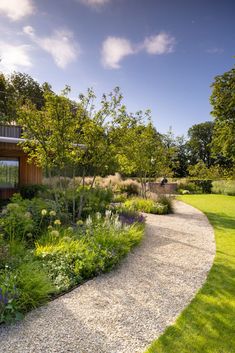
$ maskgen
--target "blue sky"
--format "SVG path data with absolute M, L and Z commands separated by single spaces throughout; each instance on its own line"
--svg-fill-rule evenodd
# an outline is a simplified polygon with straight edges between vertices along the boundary
M 73 97 L 93 86 L 99 98 L 105 92 L 109 92 L 114 86 L 120 86 L 124 96 L 124 101 L 129 111 L 133 112 L 142 109 L 151 109 L 153 121 L 158 131 L 165 133 L 171 125 L 176 135 L 185 134 L 191 125 L 211 119 L 209 102 L 210 86 L 214 77 L 232 68 L 234 64 L 235 46 L 235 1 L 230 0 L 82 0 L 0 0 L 0 70 L 7 74 L 14 70 L 28 73 L 40 82 L 49 81 L 52 85 L 54 90 L 58 92 L 67 84 L 71 86 Z

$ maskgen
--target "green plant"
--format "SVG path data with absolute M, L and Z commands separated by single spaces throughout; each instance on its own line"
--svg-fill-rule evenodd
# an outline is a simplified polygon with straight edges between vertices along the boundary
M 32 232 L 34 228 L 34 222 L 32 218 L 32 214 L 26 211 L 25 207 L 16 203 L 9 203 L 6 208 L 2 211 L 0 221 L 0 225 L 8 239 L 11 240 L 16 239 L 23 240 L 27 238 L 32 235 Z
M 36 307 L 41 304 L 47 301 L 50 295 L 54 290 L 53 286 L 45 271 L 41 267 L 40 263 L 35 261 L 31 261 L 23 263 L 15 270 L 16 278 L 16 286 L 19 291 L 19 295 L 17 301 L 17 305 L 20 311 L 24 312 Z
M 164 195 L 159 195 L 157 200 L 158 202 L 159 203 L 165 206 L 166 206 L 167 210 L 167 213 L 173 213 L 173 205 L 172 198 L 170 197 L 168 197 Z
M 160 202 L 156 202 L 151 199 L 133 198 L 128 200 L 124 203 L 124 207 L 129 210 L 132 211 L 137 211 L 149 213 L 158 214 L 164 214 L 168 213 L 168 205 L 164 204 Z
M 219 194 L 223 194 L 228 195 L 235 196 L 235 180 L 230 180 L 224 181 L 226 180 L 222 180 L 218 181 L 213 181 L 212 186 L 212 193 Z
M 7 322 L 5 323 L 10 322 L 21 319 L 22 316 L 19 310 L 18 301 L 19 296 L 19 292 L 16 286 L 16 278 L 15 274 L 11 273 L 8 268 L 7 265 L 4 270 L 0 271 L 0 323 Z
M 137 181 L 129 179 L 128 179 L 120 183 L 120 191 L 127 194 L 127 196 L 134 196 L 139 195 L 140 191 L 140 185 Z
M 35 197 L 38 197 L 40 193 L 45 192 L 48 186 L 39 184 L 34 184 L 32 185 L 25 185 L 20 187 L 20 196 L 21 194 L 22 198 L 31 199 Z
M 136 224 L 128 226 L 122 224 L 118 215 L 113 215 L 111 211 L 107 211 L 104 219 L 99 212 L 93 219 L 90 216 L 85 222 L 79 221 L 76 229 L 61 229 L 55 238 L 51 236 L 50 232 L 40 239 L 36 245 L 35 256 L 41 261 L 42 265 L 52 281 L 56 288 L 57 292 L 64 291 L 77 284 L 102 272 L 108 271 L 136 244 L 141 240 L 143 233 L 143 225 Z

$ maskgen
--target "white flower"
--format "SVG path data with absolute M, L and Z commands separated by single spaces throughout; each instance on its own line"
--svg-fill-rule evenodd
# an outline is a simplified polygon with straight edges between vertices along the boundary
M 105 217 L 107 218 L 111 218 L 112 214 L 112 211 L 110 210 L 106 210 L 105 213 Z
M 88 227 L 92 225 L 92 219 L 90 215 L 89 215 L 87 219 L 86 220 L 86 224 Z
M 102 213 L 98 212 L 96 214 L 96 219 L 99 220 L 101 219 L 101 214 Z
M 55 237 L 59 237 L 59 232 L 56 230 L 52 230 L 51 233 L 51 235 Z

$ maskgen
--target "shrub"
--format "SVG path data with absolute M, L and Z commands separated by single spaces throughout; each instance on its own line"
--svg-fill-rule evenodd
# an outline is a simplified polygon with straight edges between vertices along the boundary
M 145 217 L 141 214 L 140 213 L 135 211 L 131 211 L 122 207 L 119 211 L 118 213 L 119 215 L 119 219 L 122 223 L 123 224 L 129 224 L 140 223 L 144 223 L 145 221 Z
M 133 198 L 129 200 L 128 200 L 124 203 L 124 207 L 127 209 L 131 211 L 138 211 L 147 213 L 160 214 L 165 214 L 169 212 L 170 210 L 168 212 L 168 206 L 159 202 L 156 202 L 151 199 Z
M 160 195 L 159 197 L 158 195 L 158 199 L 157 201 L 161 204 L 167 207 L 167 213 L 173 213 L 173 205 L 172 198 L 170 197 L 168 197 L 164 195 Z
M 111 200 L 115 203 L 122 203 L 126 201 L 127 199 L 127 194 L 123 193 L 117 193 L 113 195 L 113 200 Z
M 119 219 L 118 215 L 112 215 L 111 211 L 107 211 L 104 220 L 99 213 L 93 221 L 90 216 L 86 222 L 69 233 L 65 231 L 61 230 L 59 236 L 54 238 L 44 238 L 43 241 L 39 241 L 36 245 L 35 255 L 40 259 L 44 268 L 48 273 L 58 292 L 64 291 L 88 278 L 90 278 L 98 274 L 109 270 L 130 250 L 132 246 L 136 244 L 141 240 L 143 233 L 143 226 L 135 224 L 127 226 L 123 226 Z
M 34 185 L 29 185 L 21 186 L 20 189 L 20 196 L 21 194 L 22 198 L 31 199 L 35 197 L 38 197 L 40 193 L 44 192 L 46 191 L 48 187 L 45 185 L 36 184 Z
M 55 218 L 58 212 L 58 209 L 55 202 L 51 200 L 44 200 L 40 198 L 33 198 L 32 200 L 24 199 L 18 194 L 15 194 L 12 198 L 10 203 L 7 206 L 1 213 L 0 223 L 1 227 L 8 238 L 12 238 L 16 237 L 19 239 L 25 239 L 32 242 L 36 239 L 47 226 L 51 224 Z
M 235 180 L 231 180 L 223 181 L 225 180 L 222 180 L 218 181 L 213 181 L 212 184 L 212 193 L 219 194 L 223 194 L 228 195 L 235 196 Z
M 12 273 L 6 268 L 5 270 L 0 272 L 0 323 L 6 322 L 10 322 L 21 318 L 22 317 L 19 311 L 18 304 L 19 292 L 17 288 L 16 287 L 16 276 Z
M 34 222 L 31 213 L 27 212 L 25 207 L 21 206 L 17 203 L 9 203 L 6 208 L 2 211 L 1 215 L 0 224 L 3 230 L 5 235 L 7 236 L 9 240 L 17 239 L 22 240 L 28 237 L 33 232 L 34 226 Z
M 212 180 L 206 180 L 208 179 L 202 180 L 190 180 L 184 179 L 186 180 L 181 180 L 177 187 L 177 191 L 182 194 L 183 192 L 184 194 L 187 189 L 190 192 L 188 193 L 196 194 L 207 193 L 211 193 L 212 184 Z
M 126 193 L 129 196 L 135 196 L 139 194 L 140 188 L 139 183 L 136 181 L 131 179 L 127 179 L 120 183 L 120 190 L 122 193 Z
M 54 290 L 54 288 L 50 280 L 45 271 L 41 267 L 41 263 L 34 261 L 23 263 L 15 270 L 16 278 L 16 287 L 19 291 L 19 295 L 17 299 L 17 307 L 21 312 L 25 312 L 40 305 L 48 300 L 49 296 Z
M 0 322 L 9 322 L 17 320 L 21 318 L 23 313 L 30 309 L 35 307 L 46 301 L 50 293 L 54 290 L 51 281 L 39 262 L 36 261 L 31 251 L 25 248 L 22 242 L 12 241 L 8 244 L 5 241 L 6 248 L 6 252 L 4 260 L 0 267 Z

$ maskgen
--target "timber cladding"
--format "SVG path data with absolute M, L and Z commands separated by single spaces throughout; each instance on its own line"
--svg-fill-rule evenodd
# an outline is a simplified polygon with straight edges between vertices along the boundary
M 27 160 L 27 156 L 24 152 L 21 147 L 14 143 L 10 143 L 0 142 L 0 158 L 15 158 L 19 160 L 19 186 L 38 184 L 42 184 L 42 169 L 38 167 L 33 163 L 28 164 Z M 3 188 L 2 189 L 0 185 L 0 198 L 5 199 L 11 197 L 13 193 L 17 191 L 17 187 L 13 188 Z

